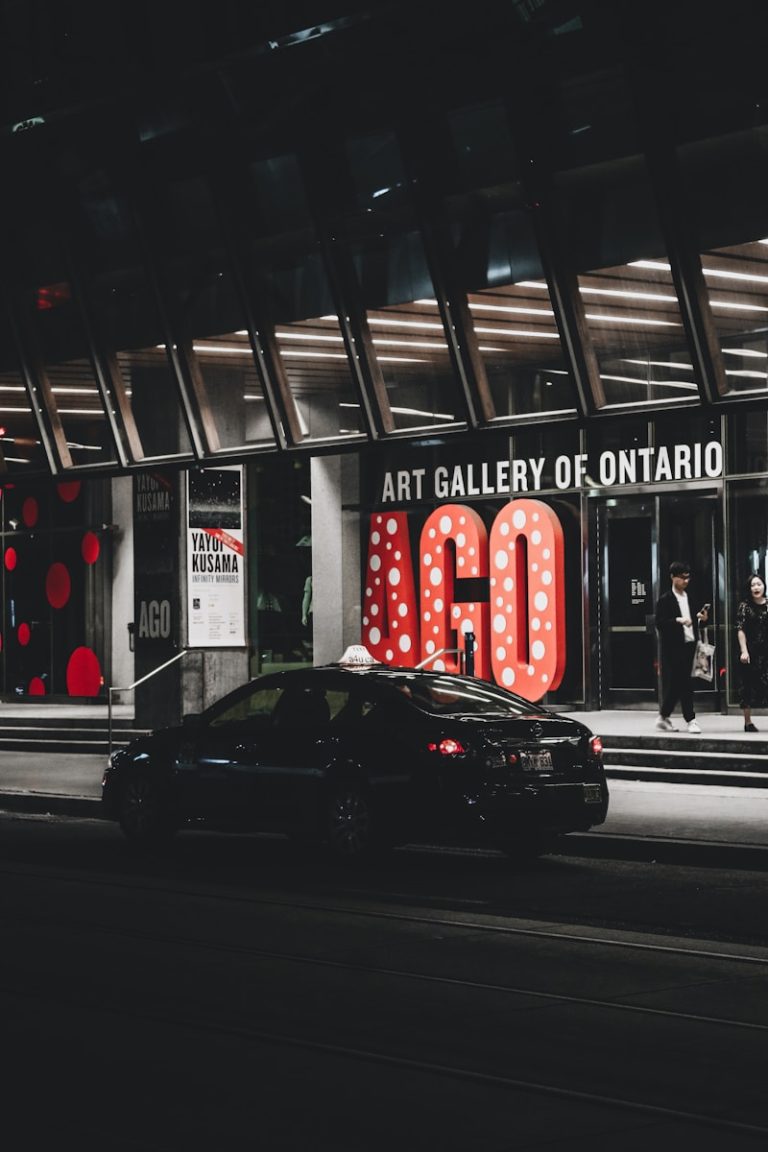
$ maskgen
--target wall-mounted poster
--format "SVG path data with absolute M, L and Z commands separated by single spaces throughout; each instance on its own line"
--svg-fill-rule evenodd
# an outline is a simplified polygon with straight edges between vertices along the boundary
M 187 474 L 187 549 L 188 647 L 236 647 L 245 645 L 245 555 L 243 521 L 243 467 L 237 465 L 193 470 Z

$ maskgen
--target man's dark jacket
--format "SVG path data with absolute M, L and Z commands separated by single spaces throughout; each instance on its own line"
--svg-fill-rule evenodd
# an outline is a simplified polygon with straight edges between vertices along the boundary
M 683 624 L 677 623 L 677 618 L 680 614 L 680 606 L 674 592 L 670 589 L 659 597 L 656 607 L 655 616 L 656 627 L 661 641 L 662 647 L 671 651 L 682 649 L 686 642 Z

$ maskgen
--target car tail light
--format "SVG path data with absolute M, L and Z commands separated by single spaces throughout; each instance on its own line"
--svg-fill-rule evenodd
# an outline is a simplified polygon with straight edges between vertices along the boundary
M 467 750 L 465 746 L 460 742 L 452 738 L 444 738 L 436 743 L 429 743 L 427 747 L 429 751 L 438 753 L 444 756 L 452 756 L 465 754 Z
M 603 745 L 601 737 L 597 736 L 592 736 L 590 740 L 590 749 L 593 756 L 598 759 L 601 759 L 603 754 Z

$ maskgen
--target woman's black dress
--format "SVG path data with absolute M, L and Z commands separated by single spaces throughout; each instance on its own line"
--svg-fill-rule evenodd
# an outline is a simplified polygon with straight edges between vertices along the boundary
M 736 626 L 737 632 L 740 628 L 745 633 L 750 660 L 749 664 L 741 664 L 741 691 L 740 706 L 749 708 L 768 706 L 768 603 L 761 605 L 743 601 L 737 608 Z

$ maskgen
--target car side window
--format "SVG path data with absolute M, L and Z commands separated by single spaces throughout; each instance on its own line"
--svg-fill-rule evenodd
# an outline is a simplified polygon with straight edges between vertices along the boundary
M 285 689 L 278 687 L 270 687 L 256 690 L 241 697 L 211 719 L 209 726 L 213 728 L 218 728 L 260 720 L 265 724 L 273 716 L 280 700 L 285 694 Z

